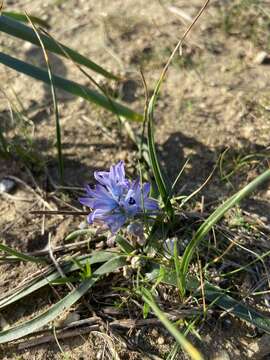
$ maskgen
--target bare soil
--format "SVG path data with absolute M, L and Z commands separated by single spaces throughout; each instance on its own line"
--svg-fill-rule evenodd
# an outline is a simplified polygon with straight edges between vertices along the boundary
M 260 51 L 270 52 L 269 32 L 270 20 L 266 2 L 252 2 L 245 6 L 241 0 L 225 1 L 213 0 L 185 42 L 182 56 L 177 54 L 169 70 L 161 92 L 155 115 L 155 132 L 160 158 L 170 181 L 174 179 L 188 157 L 190 161 L 177 187 L 179 193 L 189 194 L 204 182 L 226 149 L 221 170 L 228 174 L 247 155 L 253 156 L 226 181 L 222 180 L 219 168 L 197 199 L 199 204 L 203 195 L 205 206 L 218 204 L 266 168 L 269 155 L 269 133 L 270 129 L 269 102 L 270 64 L 256 61 Z M 7 10 L 26 11 L 47 20 L 51 27 L 50 32 L 56 39 L 80 52 L 106 68 L 122 76 L 123 80 L 116 84 L 94 74 L 95 79 L 102 85 L 114 91 L 118 98 L 142 114 L 144 105 L 144 91 L 139 71 L 143 71 L 150 94 L 170 53 L 190 22 L 202 5 L 202 1 L 133 0 L 69 0 L 5 1 Z M 23 162 L 18 155 L 11 159 L 0 158 L 0 177 L 13 176 L 22 180 L 11 195 L 0 195 L 0 222 L 1 242 L 25 252 L 38 251 L 46 246 L 49 231 L 53 234 L 53 245 L 61 245 L 65 236 L 77 228 L 82 219 L 55 217 L 35 217 L 28 212 L 34 209 L 80 207 L 74 194 L 52 191 L 51 182 L 58 183 L 54 117 L 49 87 L 2 66 L 0 70 L 1 81 L 0 112 L 1 121 L 11 144 L 23 144 L 29 156 Z M 80 187 L 93 180 L 93 170 L 106 168 L 121 159 L 125 161 L 128 173 L 133 176 L 137 164 L 135 148 L 115 116 L 84 101 L 57 90 L 61 120 L 65 175 L 69 185 Z M 205 329 L 205 346 L 202 350 L 207 358 L 214 359 L 214 353 L 223 348 L 231 360 L 251 358 L 247 350 L 252 330 L 230 317 L 220 320 L 217 315 L 216 326 Z M 126 349 L 116 339 L 114 344 L 121 359 L 133 359 L 162 358 L 171 349 L 172 340 L 160 328 L 157 335 L 146 329 L 135 330 L 131 336 L 136 336 L 147 356 L 133 349 Z M 108 341 L 96 334 L 87 334 L 60 342 L 68 359 L 103 359 L 102 350 L 106 348 L 106 358 L 113 358 Z M 2 33 L 0 39 L 2 51 L 45 68 L 42 52 L 34 46 L 21 42 Z M 0 359 L 65 359 L 55 342 L 44 345 L 20 352 L 3 348 Z M 7 292 L 37 270 L 37 266 L 21 264 L 1 265 L 0 283 L 1 293 Z M 26 319 L 48 306 L 51 294 L 49 290 L 2 315 L 10 323 L 21 317 Z M 267 225 L 270 219 L 270 191 L 267 185 L 244 203 L 243 208 L 259 218 Z M 92 86 L 73 64 L 51 54 L 50 59 L 54 73 L 88 86 Z M 9 102 L 20 107 L 19 102 L 23 104 L 23 119 L 10 117 Z M 158 345 L 158 336 L 165 337 L 165 344 Z M 135 132 L 140 130 L 139 124 L 131 124 Z M 44 161 L 48 170 L 46 175 L 41 169 Z M 46 200 L 45 206 L 40 197 Z

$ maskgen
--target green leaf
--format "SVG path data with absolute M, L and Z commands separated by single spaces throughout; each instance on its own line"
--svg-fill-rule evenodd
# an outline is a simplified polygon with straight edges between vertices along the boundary
M 177 285 L 180 295 L 181 298 L 183 299 L 185 291 L 184 290 L 182 287 L 181 277 L 181 273 L 179 257 L 178 250 L 178 244 L 177 239 L 174 243 L 174 248 L 173 257 L 175 269 L 176 275 Z
M 199 352 L 186 338 L 176 327 L 159 308 L 155 302 L 152 295 L 147 289 L 143 288 L 139 291 L 144 301 L 148 304 L 159 319 L 166 328 L 176 340 L 179 344 L 188 354 L 193 360 L 203 360 L 202 356 Z
M 196 232 L 194 236 L 186 248 L 182 258 L 181 267 L 181 272 L 184 277 L 188 270 L 189 264 L 192 258 L 194 252 L 199 243 L 206 235 L 217 222 L 223 217 L 226 212 L 240 202 L 244 198 L 248 196 L 259 186 L 264 182 L 270 179 L 270 168 L 256 178 L 242 189 L 235 194 L 227 200 L 214 211 L 204 222 Z M 181 280 L 184 281 L 184 278 Z
M 149 156 L 151 166 L 156 183 L 164 205 L 165 210 L 169 216 L 169 217 L 173 218 L 173 210 L 169 194 L 159 163 L 156 151 L 154 138 L 153 131 L 153 118 L 154 108 L 156 100 L 157 94 L 155 91 L 150 101 L 147 110 L 147 137 Z
M 10 295 L 2 297 L 0 300 L 0 310 L 7 306 L 25 297 L 55 281 L 58 281 L 60 277 L 59 273 L 53 269 L 46 274 L 42 274 L 33 279 L 24 286 L 14 293 Z M 95 253 L 78 257 L 79 264 L 84 265 L 88 260 L 91 265 L 98 263 L 106 262 L 107 261 L 118 256 L 118 254 L 104 251 L 100 251 Z M 64 273 L 67 274 L 80 269 L 79 265 L 74 263 L 75 262 L 71 260 L 60 265 Z
M 115 241 L 124 252 L 128 254 L 132 253 L 135 249 L 125 238 L 120 235 L 117 235 L 115 239 Z
M 43 34 L 41 37 L 43 42 L 46 49 L 47 50 L 67 58 L 71 59 L 75 62 L 81 65 L 85 66 L 93 71 L 111 79 L 118 79 L 118 77 L 109 72 L 98 65 L 77 52 L 66 46 L 52 39 L 48 36 Z M 5 16 L 1 15 L 0 18 L 0 31 L 1 31 L 18 38 L 29 42 L 40 47 L 40 43 L 37 38 L 33 30 L 29 27 L 17 21 Z
M 258 328 L 266 332 L 270 333 L 270 318 L 262 314 L 250 307 L 235 299 L 229 295 L 224 291 L 218 287 L 211 284 L 207 282 L 204 282 L 204 294 L 207 300 L 208 301 L 213 303 L 217 306 L 231 314 L 247 322 L 252 324 Z M 192 292 L 194 296 L 201 294 L 201 291 L 197 289 L 199 289 L 201 285 L 200 281 L 193 277 L 187 277 L 186 282 L 186 287 L 188 291 Z M 161 282 L 177 287 L 177 276 L 175 272 L 170 270 L 171 269 L 166 268 L 164 272 L 164 276 Z M 159 275 L 159 269 L 155 269 L 150 273 L 148 275 L 148 279 L 154 282 Z
M 75 289 L 47 310 L 40 315 L 15 327 L 10 328 L 7 330 L 0 332 L 0 343 L 4 343 L 12 341 L 20 338 L 30 334 L 36 331 L 50 322 L 57 318 L 60 314 L 68 309 L 76 302 L 98 281 L 102 275 L 108 274 L 125 265 L 126 263 L 125 257 L 120 256 L 112 259 L 108 261 L 96 270 L 91 278 L 84 281 Z
M 47 262 L 43 259 L 37 257 L 26 255 L 16 250 L 11 248 L 6 245 L 2 244 L 0 244 L 0 250 L 1 250 L 10 255 L 22 261 L 28 261 L 38 263 L 45 263 Z
M 1 14 L 2 15 L 18 21 L 27 23 L 28 21 L 28 20 L 25 14 L 14 12 L 6 11 L 2 11 Z M 48 23 L 40 18 L 35 16 L 32 16 L 32 15 L 28 17 L 30 18 L 32 22 L 45 28 L 49 28 L 50 27 Z
M 55 87 L 59 88 L 68 92 L 76 96 L 81 97 L 102 107 L 108 110 L 117 115 L 122 116 L 128 119 L 135 121 L 142 121 L 142 116 L 139 114 L 119 103 L 107 98 L 99 93 L 75 82 L 71 81 L 55 75 L 52 75 L 52 79 Z M 41 69 L 37 67 L 20 60 L 19 60 L 1 52 L 0 53 L 0 63 L 1 63 L 19 72 L 32 77 L 36 79 L 46 83 L 50 85 L 50 80 L 47 71 Z
M 89 228 L 91 229 L 84 229 L 76 230 L 66 236 L 65 241 L 69 241 L 73 240 L 82 235 L 93 235 L 97 232 L 95 231 L 97 230 Z

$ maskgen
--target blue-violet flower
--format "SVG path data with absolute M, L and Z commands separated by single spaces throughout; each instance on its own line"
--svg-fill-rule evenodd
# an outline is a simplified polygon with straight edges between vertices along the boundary
M 126 221 L 137 216 L 143 215 L 144 212 L 148 212 L 148 214 L 155 214 L 159 208 L 156 200 L 149 198 L 150 186 L 149 182 L 141 185 L 139 177 L 137 180 L 133 181 L 126 179 L 125 174 L 124 162 L 120 161 L 116 165 L 112 165 L 109 172 L 103 171 L 98 171 L 94 172 L 94 176 L 98 183 L 93 190 L 89 185 L 85 187 L 86 192 L 86 196 L 79 199 L 80 203 L 92 209 L 92 212 L 88 215 L 87 219 L 90 224 L 94 223 L 99 223 L 105 225 L 114 234 L 124 225 Z

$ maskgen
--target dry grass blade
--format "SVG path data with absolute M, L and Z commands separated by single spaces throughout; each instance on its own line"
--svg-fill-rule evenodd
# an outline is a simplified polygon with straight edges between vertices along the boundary
M 54 112 L 55 117 L 56 135 L 57 144 L 58 158 L 59 175 L 62 185 L 64 181 L 64 166 L 62 152 L 61 131 L 58 106 L 57 100 L 54 83 L 53 80 L 51 68 L 48 56 L 43 42 L 41 36 L 38 31 L 36 27 L 29 16 L 25 14 L 33 29 L 37 37 L 39 42 L 42 49 L 45 60 L 47 66 L 48 74 L 50 81 L 50 85 L 53 102 Z

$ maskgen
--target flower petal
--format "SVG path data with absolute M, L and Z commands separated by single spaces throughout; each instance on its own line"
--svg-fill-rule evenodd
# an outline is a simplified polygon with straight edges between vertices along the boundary
M 103 221 L 104 216 L 107 214 L 107 211 L 105 211 L 102 209 L 97 209 L 95 210 L 88 215 L 88 221 L 91 225 L 94 221 L 99 220 Z
M 113 214 L 104 216 L 103 221 L 109 228 L 112 233 L 115 234 L 124 224 L 126 220 L 126 218 L 125 214 L 121 213 L 115 213 L 117 214 Z
M 159 210 L 159 206 L 157 200 L 149 198 L 145 198 L 147 199 L 144 199 L 144 203 L 143 205 L 145 210 L 150 211 L 154 211 Z
M 81 204 L 86 206 L 90 208 L 94 208 L 94 199 L 85 197 L 82 197 L 78 199 Z
M 97 209 L 101 209 L 103 211 L 108 212 L 114 209 L 118 206 L 117 202 L 114 199 L 110 198 L 105 198 L 103 199 L 94 199 L 93 202 L 93 208 Z
M 110 183 L 109 172 L 101 171 L 95 171 L 94 174 L 95 179 L 101 184 L 106 186 L 107 185 Z
M 116 165 L 112 165 L 110 169 L 110 179 L 117 184 L 119 183 L 123 183 L 125 180 L 125 172 L 124 163 L 123 161 L 119 161 Z
M 143 186 L 143 196 L 146 197 L 149 195 L 151 186 L 150 183 L 146 182 L 148 183 L 144 183 Z

